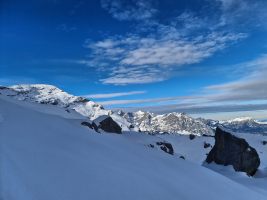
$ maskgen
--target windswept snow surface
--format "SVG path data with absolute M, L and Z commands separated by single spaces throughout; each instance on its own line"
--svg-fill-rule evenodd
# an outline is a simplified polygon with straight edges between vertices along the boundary
M 188 200 L 203 199 L 230 200 L 243 199 L 263 200 L 267 197 L 206 168 L 146 146 L 141 143 L 142 139 L 149 141 L 159 139 L 155 137 L 143 134 L 99 134 L 88 128 L 80 125 L 83 119 L 71 118 L 72 113 L 67 113 L 70 117 L 52 114 L 46 111 L 46 105 L 39 109 L 33 108 L 28 104 L 16 101 L 0 95 L 0 115 L 2 119 L 0 123 L 0 200 L 86 200 L 90 199 L 99 200 L 113 199 L 118 200 L 150 200 L 164 199 L 175 200 L 179 199 Z

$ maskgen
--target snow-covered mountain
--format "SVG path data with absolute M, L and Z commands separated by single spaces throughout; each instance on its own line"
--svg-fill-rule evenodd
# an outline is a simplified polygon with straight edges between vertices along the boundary
M 105 109 L 100 105 L 90 100 L 72 95 L 65 92 L 54 86 L 41 84 L 35 84 L 31 85 L 17 85 L 9 87 L 0 87 L 0 93 L 14 98 L 20 100 L 40 103 L 41 104 L 49 104 L 65 108 L 67 111 L 72 109 L 85 116 L 93 120 L 102 115 L 109 115 L 121 126 L 124 131 L 136 130 L 153 134 L 159 133 L 184 134 L 189 134 L 200 135 L 205 134 L 210 135 L 214 133 L 211 128 L 199 120 L 190 117 L 183 113 L 172 113 L 161 115 L 157 115 L 152 113 L 139 111 L 140 112 L 125 113 L 121 111 L 117 112 Z
M 251 178 L 242 173 L 233 172 L 229 167 L 213 165 L 201 166 L 210 148 L 203 147 L 204 142 L 213 145 L 214 137 L 200 137 L 190 140 L 188 136 L 176 135 L 152 135 L 130 132 L 119 135 L 104 133 L 100 134 L 80 123 L 88 119 L 76 112 L 66 112 L 64 107 L 57 107 L 47 104 L 42 105 L 26 101 L 20 101 L 0 94 L 0 200 L 57 200 L 61 199 L 68 200 L 78 199 L 83 200 L 89 199 L 100 200 L 113 199 L 120 200 L 125 199 L 134 200 L 138 199 L 143 200 L 151 199 L 155 200 L 170 199 L 186 199 L 191 200 L 200 199 L 233 200 L 237 199 L 248 200 L 265 200 L 267 195 L 266 168 L 266 158 L 261 164 L 261 169 L 258 178 Z M 260 155 L 264 160 L 266 153 L 265 146 L 260 143 L 263 138 L 257 135 L 247 135 L 248 139 L 259 152 L 264 152 Z M 157 142 L 170 142 L 174 148 L 173 156 L 164 152 L 154 146 Z M 182 154 L 185 159 L 180 159 Z
M 139 127 L 140 131 L 155 134 L 169 133 L 170 134 L 187 134 L 185 135 L 192 134 L 197 135 L 199 136 L 204 134 L 209 135 L 213 135 L 214 133 L 212 129 L 201 121 L 188 116 L 184 113 L 178 113 L 174 112 L 166 114 L 158 115 L 153 113 L 147 112 L 140 111 L 132 113 L 127 113 L 123 115 L 125 118 L 135 126 Z
M 82 97 L 78 97 L 67 93 L 54 86 L 50 85 L 40 84 L 32 84 L 30 85 L 17 85 L 9 87 L 0 87 L 0 93 L 4 95 L 9 96 L 18 100 L 33 102 L 44 104 L 49 104 L 64 108 L 68 113 L 70 110 L 74 110 L 82 115 L 87 117 L 93 120 L 100 116 L 105 115 L 109 115 L 121 126 L 123 130 L 129 130 L 130 123 L 127 122 L 127 120 L 110 110 L 106 110 L 103 106 L 92 101 Z
M 258 121 L 249 117 L 239 117 L 241 118 L 236 118 L 229 120 L 222 121 L 214 120 L 198 119 L 201 121 L 213 129 L 214 129 L 219 125 L 220 125 L 234 132 L 244 133 L 261 134 L 267 134 L 267 123 Z
M 91 121 L 102 115 L 108 115 L 121 126 L 123 131 L 129 131 L 131 130 L 140 131 L 152 134 L 163 134 L 161 133 L 179 134 L 210 135 L 214 134 L 214 130 L 219 124 L 235 132 L 250 133 L 256 133 L 267 134 L 267 123 L 260 122 L 249 118 L 237 118 L 232 120 L 224 121 L 208 120 L 199 118 L 195 119 L 183 113 L 178 113 L 174 112 L 160 115 L 148 112 L 141 111 L 128 113 L 124 113 L 123 111 L 115 111 L 104 109 L 103 106 L 85 98 L 69 94 L 54 86 L 42 84 L 34 84 L 30 85 L 18 85 L 7 87 L 0 87 L 0 93 L 18 100 L 40 103 L 41 104 L 49 104 L 63 108 L 68 112 L 74 110 L 84 116 L 89 118 Z

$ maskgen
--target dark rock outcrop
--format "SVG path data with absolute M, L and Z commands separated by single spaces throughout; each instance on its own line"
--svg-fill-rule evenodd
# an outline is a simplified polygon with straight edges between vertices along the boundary
M 128 125 L 130 126 L 127 128 L 132 129 L 134 128 L 134 125 L 130 124 L 132 125 Z
M 267 145 L 267 141 L 262 141 L 263 146 L 264 145 Z
M 182 156 L 178 157 L 182 159 L 185 160 L 185 157 L 181 155 Z
M 253 176 L 256 172 L 260 164 L 260 159 L 256 150 L 247 143 L 245 139 L 239 138 L 223 130 L 219 127 L 216 129 L 215 138 L 215 144 L 211 151 L 209 153 L 206 160 L 209 163 L 213 162 L 213 161 L 218 164 L 227 165 L 232 165 L 235 170 L 238 171 L 246 172 L 249 176 Z
M 4 86 L 0 86 L 0 90 L 3 90 L 8 89 L 8 88 Z
M 106 132 L 111 133 L 115 133 L 120 134 L 122 133 L 122 129 L 110 116 L 104 115 L 105 116 L 101 116 L 94 120 L 92 125 L 96 130 L 101 129 Z
M 166 142 L 156 142 L 156 143 L 161 149 L 162 150 L 167 153 L 168 153 L 172 155 L 174 154 L 174 152 L 173 148 L 171 144 Z
M 192 134 L 190 134 L 189 137 L 190 140 L 193 140 L 196 136 Z
M 210 144 L 206 142 L 204 142 L 204 148 L 208 148 L 211 147 L 211 144 Z
M 90 100 L 87 99 L 82 97 L 78 97 L 73 103 L 86 103 L 90 101 Z

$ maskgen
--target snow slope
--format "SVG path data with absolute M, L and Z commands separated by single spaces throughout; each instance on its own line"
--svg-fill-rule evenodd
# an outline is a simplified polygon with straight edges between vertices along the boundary
M 76 114 L 63 111 L 59 114 L 51 113 L 46 105 L 34 105 L 33 108 L 25 102 L 19 102 L 0 95 L 0 187 L 0 200 L 83 200 L 92 199 L 97 200 L 116 199 L 143 200 L 182 199 L 186 200 L 205 199 L 227 200 L 242 199 L 264 200 L 266 197 L 225 177 L 206 168 L 146 146 L 141 143 L 142 139 L 147 140 L 158 138 L 143 134 L 99 134 L 86 127 L 79 125 L 84 118 L 79 119 Z
M 130 123 L 125 119 L 110 110 L 106 110 L 103 106 L 85 98 L 72 95 L 65 92 L 56 87 L 51 85 L 41 84 L 32 84 L 28 85 L 26 84 L 24 85 L 16 85 L 8 87 L 0 87 L 0 94 L 6 95 L 18 100 L 31 102 L 35 102 L 41 104 L 46 104 L 53 105 L 56 107 L 66 108 L 64 109 L 68 111 L 74 110 L 84 116 L 89 118 L 93 120 L 100 116 L 105 115 L 109 115 L 121 126 L 123 130 L 129 130 Z
M 177 155 L 182 155 L 186 160 L 195 164 L 202 165 L 214 171 L 227 177 L 236 182 L 267 196 L 267 145 L 263 145 L 263 141 L 267 141 L 267 136 L 263 136 L 262 134 L 255 134 L 235 133 L 231 132 L 238 137 L 243 138 L 253 147 L 257 150 L 261 161 L 258 171 L 254 177 L 248 177 L 245 173 L 239 172 L 234 171 L 233 166 L 225 166 L 213 164 L 209 164 L 205 163 L 206 156 L 209 152 L 214 144 L 215 140 L 211 137 L 196 137 L 191 141 L 188 136 L 178 135 L 170 135 L 166 134 L 160 136 L 160 138 L 171 143 Z M 204 148 L 204 143 L 207 143 L 211 145 L 210 147 Z

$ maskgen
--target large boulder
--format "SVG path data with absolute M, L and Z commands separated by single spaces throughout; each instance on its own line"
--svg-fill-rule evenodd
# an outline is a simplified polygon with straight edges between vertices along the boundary
M 174 152 L 173 148 L 171 144 L 167 142 L 156 142 L 156 143 L 161 149 L 162 150 L 167 153 L 173 155 L 174 153 Z
M 209 153 L 206 160 L 209 163 L 214 162 L 218 164 L 227 165 L 232 165 L 235 170 L 238 171 L 246 172 L 249 176 L 253 176 L 256 172 L 260 164 L 260 159 L 256 150 L 247 143 L 245 139 L 239 138 L 226 131 L 219 127 L 217 127 L 215 135 L 215 145 Z
M 96 130 L 101 129 L 106 132 L 113 133 L 121 134 L 122 133 L 122 129 L 111 117 L 107 115 L 102 115 L 104 116 L 101 116 L 94 120 L 92 125 Z

